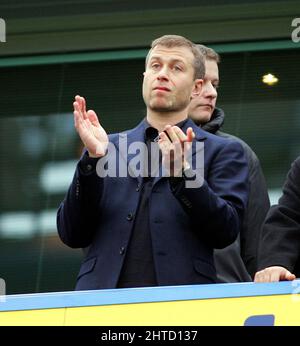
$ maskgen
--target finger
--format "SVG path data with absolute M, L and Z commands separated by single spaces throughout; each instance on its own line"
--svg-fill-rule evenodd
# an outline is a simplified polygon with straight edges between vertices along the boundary
M 168 150 L 169 145 L 161 139 L 158 142 L 159 147 L 161 151 L 163 159 L 164 158 L 166 158 L 169 152 L 169 148 Z
M 87 116 L 91 123 L 95 126 L 100 127 L 100 124 L 97 116 L 95 112 L 96 111 L 90 110 L 87 112 Z
M 86 101 L 84 97 L 81 97 L 81 106 L 82 112 L 84 116 L 85 119 L 87 117 L 86 106 Z
M 77 101 L 79 105 L 79 109 L 82 114 L 83 118 L 83 119 L 87 119 L 88 118 L 86 110 L 86 103 L 84 98 L 80 96 L 76 99 L 79 101 Z
M 165 151 L 166 147 L 167 149 L 167 144 L 165 140 L 164 139 L 160 137 L 160 139 L 158 141 L 159 146 L 162 151 Z
M 281 281 L 282 280 L 286 280 L 291 281 L 297 278 L 296 277 L 296 276 L 287 270 L 280 276 Z
M 85 108 L 85 99 L 82 97 L 78 95 L 77 96 L 76 94 L 75 99 L 78 105 L 78 111 L 81 113 L 83 118 L 86 119 L 87 117 L 87 116 Z
M 285 275 L 285 273 L 284 272 L 280 272 L 273 270 L 274 271 L 270 271 L 270 281 L 268 282 L 276 282 L 280 281 L 281 277 L 284 281 Z
M 175 142 L 173 144 L 174 157 L 174 160 L 180 162 L 181 166 L 182 166 L 183 153 L 182 146 L 181 142 L 179 141 Z
M 261 282 L 271 282 L 271 276 L 269 272 L 268 271 L 264 271 L 266 272 L 263 272 L 261 278 Z
M 258 283 L 262 282 L 262 273 L 261 272 L 257 272 L 255 275 L 254 280 L 254 282 Z
M 82 100 L 81 102 L 81 96 L 77 95 L 75 97 L 75 101 L 78 103 L 79 111 L 81 111 L 81 104 Z
M 170 151 L 174 149 L 173 147 L 174 147 L 173 143 L 171 142 L 166 133 L 162 132 L 160 135 L 160 139 L 159 139 L 158 143 L 163 152 L 164 155 L 164 153 L 166 154 L 170 152 Z
M 256 283 L 260 282 L 259 281 L 259 272 L 256 272 L 254 278 L 253 282 L 254 281 Z
M 75 98 L 76 101 L 73 103 L 74 109 L 74 110 L 78 111 L 80 116 L 84 119 L 84 114 L 82 112 L 82 102 L 81 97 L 77 95 Z
M 184 133 L 179 127 L 175 126 L 173 126 L 173 129 L 177 136 L 181 142 L 185 142 L 187 140 L 187 136 Z
M 74 116 L 74 125 L 77 130 L 79 126 L 79 119 L 78 121 L 79 116 L 78 112 L 76 110 L 73 112 Z
M 257 272 L 255 275 L 254 281 L 257 283 L 270 282 L 270 278 L 267 271 L 266 270 L 262 270 L 262 271 Z
M 192 142 L 195 137 L 195 134 L 192 128 L 190 126 L 187 130 L 187 140 L 188 142 Z
M 170 138 L 169 138 L 165 132 L 161 132 L 160 134 L 159 132 L 159 139 L 160 137 L 159 141 L 160 143 L 160 141 L 163 142 L 170 144 L 171 144 Z
M 83 117 L 80 106 L 79 105 L 77 101 L 73 103 L 74 112 L 75 111 L 77 111 L 82 118 L 83 118 Z
M 165 129 L 165 131 L 170 138 L 171 140 L 171 142 L 175 142 L 177 141 L 178 143 L 179 139 L 177 135 L 172 126 L 167 126 Z
M 83 133 L 81 132 L 84 131 L 88 129 L 88 127 L 86 123 L 77 101 L 75 102 L 74 103 L 74 109 L 75 109 L 73 113 L 74 113 L 74 119 L 75 127 L 79 133 Z
M 85 125 L 82 117 L 80 113 L 81 112 L 75 111 L 74 112 L 74 125 L 76 129 L 79 133 L 83 131 L 85 129 Z
M 79 111 L 79 106 L 76 100 L 74 103 L 73 101 L 73 107 L 74 111 Z

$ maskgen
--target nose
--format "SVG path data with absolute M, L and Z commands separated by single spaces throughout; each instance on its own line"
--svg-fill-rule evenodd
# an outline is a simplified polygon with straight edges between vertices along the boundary
M 213 99 L 217 97 L 217 91 L 215 87 L 210 83 L 206 83 L 206 85 L 204 87 L 204 92 L 205 96 Z
M 167 68 L 165 65 L 164 67 L 159 70 L 157 77 L 157 79 L 161 81 L 162 80 L 164 81 L 169 80 Z

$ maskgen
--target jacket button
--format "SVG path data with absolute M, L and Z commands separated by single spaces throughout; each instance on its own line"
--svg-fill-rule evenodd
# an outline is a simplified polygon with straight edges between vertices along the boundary
M 133 219 L 133 214 L 131 213 L 130 212 L 127 216 L 127 220 L 130 221 Z
M 125 247 L 120 247 L 120 248 L 119 252 L 121 256 L 122 255 L 125 253 Z
M 86 166 L 87 171 L 91 171 L 93 167 L 91 166 L 93 165 L 89 164 Z

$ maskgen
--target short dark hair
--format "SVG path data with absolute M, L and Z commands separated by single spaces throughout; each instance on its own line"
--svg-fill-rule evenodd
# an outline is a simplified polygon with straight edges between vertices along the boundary
M 197 47 L 204 57 L 204 58 L 208 60 L 212 60 L 219 64 L 221 60 L 220 57 L 220 56 L 215 50 L 204 45 L 199 44 Z
M 146 65 L 147 65 L 150 54 L 153 49 L 157 46 L 161 46 L 169 48 L 178 47 L 185 47 L 189 49 L 192 53 L 194 57 L 193 65 L 194 69 L 194 79 L 203 79 L 205 75 L 205 65 L 204 56 L 194 43 L 182 36 L 176 35 L 165 35 L 158 38 L 152 42 L 151 47 L 147 55 L 146 60 Z

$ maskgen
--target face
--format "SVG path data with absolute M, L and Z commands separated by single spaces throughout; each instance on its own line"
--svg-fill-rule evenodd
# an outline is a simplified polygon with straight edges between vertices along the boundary
M 187 47 L 178 47 L 168 48 L 161 46 L 156 46 L 150 53 L 144 74 L 143 89 L 143 98 L 148 109 L 158 112 L 176 112 L 184 110 L 190 103 L 192 93 L 200 91 L 202 83 L 201 79 L 194 80 L 193 54 Z
M 219 74 L 218 65 L 216 61 L 212 60 L 205 60 L 205 67 L 206 71 L 202 89 L 199 95 L 194 95 L 190 103 L 189 110 L 189 117 L 197 123 L 202 124 L 207 123 L 211 118 L 213 112 L 215 108 L 217 97 L 217 88 L 219 84 Z

